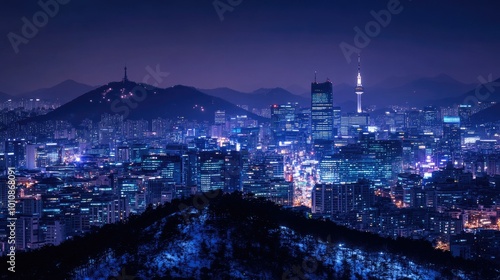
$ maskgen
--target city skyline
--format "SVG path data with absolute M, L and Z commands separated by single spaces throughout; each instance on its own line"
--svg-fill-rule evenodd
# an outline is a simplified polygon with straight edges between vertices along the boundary
M 15 3 L 11 1 L 2 12 L 7 23 L 0 30 L 6 35 L 0 43 L 2 48 L 0 59 L 5 66 L 0 73 L 0 91 L 14 94 L 54 85 L 66 79 L 71 79 L 94 86 L 118 80 L 120 76 L 116 70 L 128 65 L 130 80 L 141 81 L 148 73 L 145 69 L 159 65 L 161 70 L 171 74 L 158 85 L 164 87 L 180 84 L 202 88 L 230 87 L 242 91 L 249 91 L 264 87 L 297 87 L 306 88 L 316 70 L 319 80 L 331 79 L 334 84 L 354 84 L 352 73 L 356 71 L 356 57 L 359 52 L 363 54 L 364 84 L 371 86 L 393 77 L 431 77 L 444 73 L 464 83 L 477 83 L 477 77 L 492 74 L 494 78 L 499 77 L 496 67 L 500 62 L 495 52 L 499 45 L 498 36 L 494 36 L 499 24 L 493 13 L 496 2 L 484 0 L 481 4 L 447 2 L 433 3 L 431 7 L 415 2 L 406 1 L 346 2 L 334 3 L 319 1 L 313 4 L 300 2 L 265 4 L 257 2 L 233 1 L 235 5 L 224 10 L 217 9 L 212 2 L 193 4 L 176 1 L 148 6 L 138 6 L 132 2 L 88 2 L 84 4 L 61 0 L 57 10 L 43 22 L 43 16 L 37 19 L 40 24 L 32 38 L 24 37 L 22 31 L 24 24 L 23 17 L 33 24 L 33 16 L 45 9 L 37 4 Z M 365 44 L 356 44 L 357 28 L 369 39 Z M 467 15 L 471 20 L 461 21 L 463 15 Z M 355 47 L 356 54 L 347 55 Z
M 0 278 L 37 279 L 181 279 L 437 279 L 495 279 L 500 273 L 500 71 L 498 3 L 488 0 L 473 2 L 390 0 L 364 1 L 288 1 L 210 0 L 199 2 L 180 0 L 139 2 L 131 0 L 86 1 L 44 0 L 25 2 L 7 0 L 0 14 L 7 24 L 0 26 L 6 40 L 0 40 L 0 202 L 0 261 L 6 266 Z

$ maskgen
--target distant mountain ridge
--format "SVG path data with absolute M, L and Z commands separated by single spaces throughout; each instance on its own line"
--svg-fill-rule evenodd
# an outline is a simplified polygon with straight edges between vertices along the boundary
M 477 85 L 462 83 L 444 74 L 434 77 L 420 78 L 415 80 L 411 80 L 403 83 L 401 82 L 397 83 L 396 78 L 392 79 L 387 79 L 382 82 L 372 86 L 368 84 L 364 84 L 365 91 L 362 97 L 362 107 L 374 105 L 381 108 L 391 105 L 407 105 L 419 107 L 433 104 L 436 99 L 445 98 L 450 98 L 458 96 L 474 88 Z M 356 96 L 354 92 L 354 85 L 341 84 L 337 86 L 334 85 L 334 102 L 341 104 L 351 101 L 356 102 Z M 410 80 L 404 77 L 401 79 Z
M 2 92 L 0 92 L 0 102 L 4 102 L 10 100 L 8 99 L 13 99 L 11 100 L 15 99 L 15 97 L 9 94 Z
M 389 78 L 377 84 L 373 85 L 364 84 L 365 88 L 365 92 L 362 97 L 362 103 L 364 107 L 374 105 L 381 108 L 391 105 L 410 105 L 420 107 L 431 104 L 438 99 L 455 97 L 474 88 L 477 85 L 462 83 L 445 74 L 441 74 L 434 77 L 427 77 L 415 79 L 408 77 L 395 77 Z M 211 89 L 200 89 L 200 91 L 210 95 L 222 98 L 234 104 L 241 105 L 246 105 L 250 108 L 266 108 L 275 104 L 284 104 L 288 102 L 297 103 L 303 107 L 310 107 L 310 91 L 305 90 L 302 86 L 292 85 L 288 89 L 278 88 L 264 88 L 258 89 L 252 92 L 242 92 L 227 87 Z M 356 106 L 356 96 L 354 92 L 355 85 L 343 83 L 337 84 L 333 83 L 334 106 L 341 106 L 343 111 L 354 111 Z M 302 90 L 306 91 L 300 94 L 295 94 L 290 92 L 291 90 L 296 92 Z
M 54 101 L 59 101 L 63 104 L 68 102 L 78 97 L 83 94 L 92 90 L 97 87 L 80 83 L 73 80 L 66 80 L 56 85 L 48 88 L 43 88 L 28 92 L 23 93 L 16 96 L 18 98 L 37 98 L 45 100 Z
M 216 110 L 225 110 L 227 115 L 246 115 L 253 119 L 261 121 L 265 119 L 236 106 L 220 98 L 207 95 L 191 87 L 179 85 L 164 89 L 157 88 L 152 86 L 128 81 L 129 82 L 113 82 L 88 92 L 61 106 L 48 114 L 24 121 L 68 120 L 72 125 L 78 125 L 85 119 L 99 121 L 102 114 L 122 114 L 125 118 L 150 120 L 156 118 L 163 118 L 176 119 L 180 117 L 192 120 L 213 122 Z
M 246 105 L 250 108 L 256 108 L 260 109 L 265 108 L 270 108 L 271 105 L 278 104 L 286 104 L 287 102 L 296 103 L 303 107 L 309 107 L 310 103 L 309 99 L 302 96 L 296 95 L 282 88 L 261 88 L 249 93 L 242 92 L 227 88 L 203 89 L 199 89 L 200 91 L 209 95 L 224 99 L 236 105 Z

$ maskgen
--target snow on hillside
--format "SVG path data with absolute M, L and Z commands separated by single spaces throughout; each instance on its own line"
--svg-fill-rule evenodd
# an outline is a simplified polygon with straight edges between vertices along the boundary
M 144 230 L 143 235 L 150 237 L 142 244 L 130 244 L 138 247 L 136 255 L 125 254 L 119 255 L 115 252 L 109 251 L 100 260 L 89 260 L 86 269 L 81 268 L 75 271 L 75 279 L 150 279 L 158 277 L 203 279 L 207 277 L 207 271 L 218 265 L 218 260 L 223 259 L 225 267 L 229 269 L 228 274 L 219 278 L 229 277 L 233 279 L 274 279 L 272 272 L 262 269 L 249 268 L 246 262 L 233 257 L 233 229 L 222 230 L 215 225 L 205 209 L 202 214 L 188 223 L 184 221 L 178 224 L 176 233 L 165 233 L 166 224 L 174 218 L 179 218 L 181 214 L 177 213 L 162 219 Z M 367 252 L 340 244 L 334 244 L 316 240 L 310 236 L 299 236 L 292 230 L 283 226 L 272 230 L 280 235 L 281 247 L 286 247 L 299 261 L 289 264 L 283 268 L 282 279 L 335 279 L 339 278 L 350 279 L 442 279 L 441 274 L 437 270 L 414 263 L 403 256 L 397 256 L 382 252 Z M 133 276 L 122 268 L 133 261 L 141 264 Z M 455 279 L 469 279 L 461 271 L 452 271 Z

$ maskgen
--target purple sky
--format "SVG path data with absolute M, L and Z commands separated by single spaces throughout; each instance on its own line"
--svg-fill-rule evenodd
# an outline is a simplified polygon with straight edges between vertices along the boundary
M 170 73 L 159 85 L 163 87 L 182 84 L 203 88 L 226 87 L 247 91 L 262 87 L 287 87 L 294 85 L 307 89 L 316 70 L 320 81 L 328 77 L 335 83 L 355 83 L 356 63 L 347 63 L 339 45 L 342 41 L 354 46 L 355 26 L 365 29 L 365 25 L 374 19 L 370 12 L 384 10 L 392 0 L 376 1 L 354 0 L 275 1 L 243 0 L 230 11 L 225 12 L 222 22 L 213 5 L 213 0 L 136 1 L 128 0 L 72 0 L 59 7 L 59 11 L 25 44 L 21 42 L 17 55 L 8 37 L 10 32 L 22 36 L 23 16 L 33 22 L 33 15 L 42 10 L 37 1 L 4 0 L 0 14 L 2 18 L 0 48 L 0 92 L 17 93 L 54 85 L 68 78 L 91 85 L 98 85 L 121 79 L 123 65 L 128 65 L 130 80 L 141 81 L 148 73 L 145 68 L 159 65 L 161 70 Z M 445 73 L 462 82 L 478 84 L 477 77 L 491 74 L 499 78 L 500 52 L 500 22 L 498 1 L 420 1 L 400 0 L 398 14 L 392 14 L 390 22 L 375 35 L 367 46 L 361 49 L 364 84 L 366 88 L 393 76 L 427 77 Z M 238 0 L 220 0 L 221 3 L 238 3 Z

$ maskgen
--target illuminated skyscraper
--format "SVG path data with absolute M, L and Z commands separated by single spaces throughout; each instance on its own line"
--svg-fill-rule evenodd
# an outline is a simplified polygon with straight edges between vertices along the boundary
M 17 168 L 18 167 L 25 166 L 26 163 L 25 158 L 25 151 L 26 141 L 23 139 L 19 140 L 13 139 L 8 139 L 5 143 L 5 149 L 6 161 L 7 167 L 13 167 Z
M 426 106 L 420 114 L 421 119 L 420 122 L 421 129 L 423 129 L 423 132 L 431 132 L 437 135 L 440 133 L 442 126 L 441 128 L 441 123 L 439 119 L 439 116 L 437 108 L 433 106 Z
M 366 180 L 359 180 L 359 182 L 331 184 L 316 184 L 313 189 L 311 194 L 312 200 L 312 213 L 317 214 L 321 214 L 325 216 L 331 215 L 337 213 L 346 213 L 352 211 L 358 211 L 360 212 L 369 208 L 373 204 L 374 196 L 373 189 L 370 182 Z
M 226 122 L 226 116 L 225 111 L 221 110 L 219 110 L 215 112 L 215 116 L 214 121 L 216 125 L 224 125 Z
M 441 153 L 442 151 L 441 163 L 443 166 L 446 162 L 450 162 L 460 161 L 461 157 L 461 144 L 460 121 L 460 117 L 455 117 L 445 116 L 443 120 L 443 138 L 441 144 Z
M 321 83 L 313 82 L 311 86 L 311 97 L 312 101 L 311 106 L 311 126 L 312 140 L 333 140 L 333 125 L 334 121 L 333 100 L 333 90 L 332 83 L 328 80 L 327 82 Z
M 200 190 L 203 192 L 211 191 L 219 189 L 229 192 L 240 191 L 242 190 L 242 165 L 243 163 L 241 153 L 233 151 L 224 152 L 220 151 L 201 151 L 198 156 L 199 168 L 199 174 Z
M 286 135 L 293 131 L 298 131 L 298 123 L 295 118 L 296 114 L 296 107 L 290 104 L 284 104 L 280 105 L 271 105 L 271 127 L 274 137 L 276 141 L 286 141 Z
M 334 122 L 333 120 L 334 136 L 335 136 L 340 134 L 341 128 L 341 107 L 334 107 L 333 110 Z
M 469 104 L 465 105 L 459 105 L 458 112 L 458 113 L 460 120 L 461 129 L 465 131 L 471 129 L 472 125 L 471 119 L 472 111 L 472 106 Z

